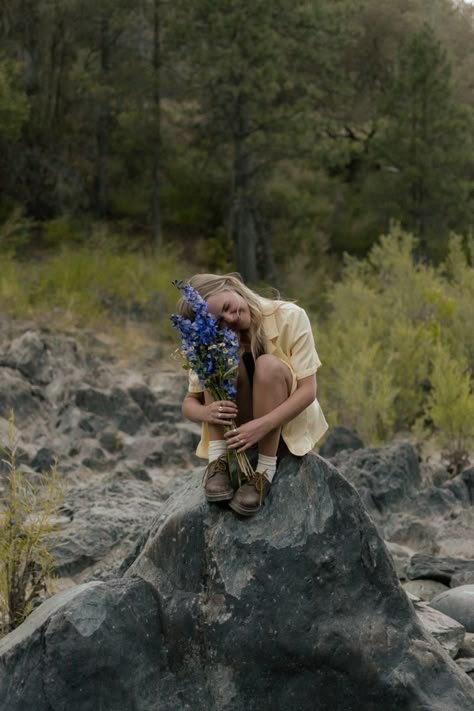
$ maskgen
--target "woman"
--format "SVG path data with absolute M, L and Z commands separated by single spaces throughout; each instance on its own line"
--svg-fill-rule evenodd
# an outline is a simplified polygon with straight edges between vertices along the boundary
M 238 373 L 236 402 L 215 400 L 203 390 L 195 373 L 190 370 L 188 391 L 182 406 L 183 415 L 191 421 L 202 423 L 202 436 L 196 454 L 209 460 L 205 478 L 205 490 L 208 501 L 228 501 L 231 508 L 241 515 L 251 516 L 260 509 L 270 488 L 277 467 L 277 451 L 281 438 L 291 453 L 301 456 L 310 451 L 327 429 L 327 424 L 316 397 L 316 372 L 320 363 L 314 344 L 310 322 L 304 310 L 294 303 L 261 297 L 245 285 L 237 274 L 197 274 L 188 282 L 207 302 L 208 310 L 222 323 L 238 334 L 242 352 Z M 242 483 L 234 494 L 226 457 L 227 449 L 243 452 L 254 445 L 258 445 L 258 460 L 254 475 Z M 182 315 L 192 319 L 193 313 L 188 303 L 181 298 L 176 309 Z M 224 431 L 233 422 L 237 423 L 235 429 Z

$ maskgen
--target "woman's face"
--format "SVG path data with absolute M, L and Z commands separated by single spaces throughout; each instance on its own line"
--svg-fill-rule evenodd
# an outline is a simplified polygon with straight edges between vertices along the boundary
M 208 298 L 207 303 L 209 312 L 217 317 L 219 325 L 224 325 L 235 331 L 244 331 L 249 329 L 250 325 L 250 311 L 247 302 L 237 292 L 231 291 L 223 291 Z

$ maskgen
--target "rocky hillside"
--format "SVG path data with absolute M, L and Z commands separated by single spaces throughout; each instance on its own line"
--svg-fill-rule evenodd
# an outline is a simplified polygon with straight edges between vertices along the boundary
M 6 445 L 9 410 L 14 409 L 20 461 L 24 470 L 30 474 L 47 469 L 57 460 L 66 499 L 57 519 L 61 527 L 55 551 L 60 578 L 59 589 L 81 581 L 88 575 L 121 560 L 171 493 L 191 476 L 199 461 L 193 454 L 198 437 L 199 427 L 182 421 L 180 406 L 187 379 L 177 367 L 166 370 L 148 361 L 145 367 L 134 369 L 117 364 L 111 357 L 99 358 L 83 348 L 76 339 L 33 329 L 22 331 L 15 323 L 3 327 L 0 349 L 0 435 Z
M 43 603 L 24 624 L 0 643 L 0 704 L 12 709 L 102 708 L 108 711 L 170 709 L 312 709 L 315 693 L 323 710 L 380 709 L 470 709 L 474 703 L 474 685 L 468 676 L 474 673 L 474 469 L 468 469 L 453 480 L 439 467 L 420 461 L 411 443 L 397 442 L 378 448 L 367 448 L 351 434 L 336 427 L 320 450 L 325 459 L 309 455 L 301 461 L 289 456 L 281 465 L 268 505 L 257 518 L 241 522 L 229 509 L 206 505 L 200 485 L 201 463 L 193 455 L 199 428 L 181 421 L 180 404 L 187 379 L 176 369 L 163 370 L 150 362 L 134 369 L 90 354 L 73 338 L 32 329 L 4 334 L 0 348 L 0 412 L 5 419 L 14 408 L 23 464 L 30 477 L 57 459 L 65 490 L 56 543 L 60 594 Z

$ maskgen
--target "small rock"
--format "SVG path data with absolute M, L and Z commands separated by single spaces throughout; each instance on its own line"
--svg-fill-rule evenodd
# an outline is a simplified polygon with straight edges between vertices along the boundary
M 391 541 L 384 541 L 392 557 L 397 573 L 398 578 L 402 580 L 406 579 L 406 570 L 411 557 L 415 554 L 414 550 L 406 546 L 401 545 Z
M 453 575 L 450 582 L 450 587 L 453 588 L 458 587 L 462 585 L 474 584 L 474 570 L 468 570 L 464 571 L 461 571 Z
M 462 624 L 461 624 L 447 615 L 431 607 L 428 603 L 422 601 L 416 602 L 416 600 L 413 604 L 420 620 L 423 625 L 433 636 L 449 654 L 453 658 L 456 656 L 465 636 L 465 630 Z
M 422 522 L 410 514 L 395 514 L 387 519 L 384 526 L 385 535 L 389 540 L 414 549 L 418 551 L 422 551 L 426 554 L 435 555 L 439 552 L 438 531 L 437 527 L 424 521 Z M 407 577 L 410 578 L 408 572 L 410 565 L 407 568 Z
M 330 432 L 324 442 L 319 449 L 319 454 L 326 458 L 331 458 L 338 452 L 346 450 L 354 450 L 361 449 L 365 446 L 356 433 L 345 427 L 341 426 L 335 426 Z
M 112 428 L 106 428 L 99 436 L 99 441 L 102 447 L 108 452 L 112 454 L 119 452 L 123 449 L 123 439 L 119 432 Z
M 31 466 L 34 470 L 42 472 L 49 471 L 56 465 L 57 457 L 54 452 L 50 449 L 46 447 L 42 447 L 36 454 L 31 463 Z
M 468 493 L 470 504 L 474 504 L 474 466 L 473 466 L 466 469 L 461 473 L 461 477 L 468 490 Z
M 456 664 L 465 672 L 470 675 L 474 673 L 474 658 L 459 658 L 457 659 L 456 660 Z
M 465 636 L 458 653 L 458 657 L 474 657 L 474 633 L 470 633 L 466 632 Z
M 474 585 L 463 585 L 444 592 L 432 599 L 431 606 L 456 620 L 465 627 L 466 631 L 471 633 L 474 632 Z
M 432 598 L 444 591 L 449 590 L 447 586 L 437 581 L 431 580 L 412 580 L 402 583 L 405 590 L 419 596 L 421 599 L 429 602 Z
M 407 571 L 407 575 L 408 579 L 426 579 L 435 580 L 450 586 L 452 577 L 456 574 L 468 572 L 474 572 L 474 560 L 450 557 L 437 557 L 420 554 L 416 554 L 411 559 Z

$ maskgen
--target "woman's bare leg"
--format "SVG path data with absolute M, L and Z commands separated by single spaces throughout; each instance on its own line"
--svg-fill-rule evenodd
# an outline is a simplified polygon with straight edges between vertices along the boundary
M 237 425 L 247 422 L 253 419 L 252 389 L 245 364 L 241 358 L 239 365 L 238 371 L 236 404 L 238 409 Z
M 253 386 L 253 415 L 255 419 L 269 413 L 288 398 L 291 392 L 292 378 L 290 369 L 280 359 L 270 354 L 265 354 L 256 359 Z M 268 456 L 276 457 L 281 431 L 280 426 L 267 434 L 258 444 L 259 453 Z

